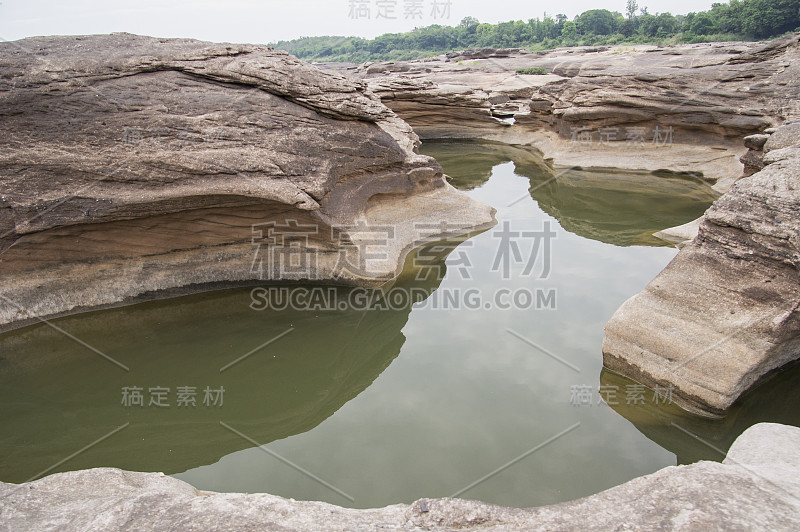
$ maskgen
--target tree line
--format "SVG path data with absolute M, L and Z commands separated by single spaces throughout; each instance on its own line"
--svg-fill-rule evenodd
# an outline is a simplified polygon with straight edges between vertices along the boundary
M 711 10 L 678 15 L 663 13 L 651 14 L 646 7 L 639 7 L 636 0 L 627 0 L 625 13 L 603 9 L 588 10 L 570 20 L 562 14 L 495 24 L 481 23 L 473 17 L 466 17 L 456 26 L 431 25 L 403 33 L 385 34 L 372 39 L 328 36 L 303 38 L 273 43 L 274 47 L 286 50 L 300 58 L 311 61 L 334 61 L 357 62 L 384 60 L 409 60 L 456 50 L 485 47 L 496 48 L 526 48 L 534 52 L 563 46 L 634 44 L 670 44 L 743 40 L 761 40 L 800 30 L 800 0 L 732 0 L 728 3 L 713 3 Z

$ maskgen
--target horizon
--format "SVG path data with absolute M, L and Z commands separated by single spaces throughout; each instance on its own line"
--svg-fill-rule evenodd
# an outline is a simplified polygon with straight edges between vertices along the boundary
M 373 38 L 386 33 L 401 33 L 432 25 L 455 26 L 466 16 L 474 17 L 484 24 L 539 18 L 564 13 L 569 19 L 589 9 L 604 9 L 625 13 L 625 1 L 596 3 L 585 0 L 568 0 L 551 12 L 544 4 L 533 5 L 523 2 L 505 2 L 499 5 L 474 0 L 296 0 L 291 6 L 276 0 L 232 0 L 226 3 L 207 1 L 192 2 L 176 0 L 166 5 L 154 0 L 144 0 L 134 6 L 119 1 L 79 0 L 68 5 L 52 0 L 2 0 L 0 4 L 0 40 L 11 41 L 36 36 L 102 34 L 122 32 L 166 38 L 193 38 L 206 41 L 240 43 L 266 44 L 308 37 L 328 36 Z M 712 2 L 700 3 L 683 0 L 639 0 L 639 8 L 646 7 L 650 13 L 669 12 L 676 15 L 711 9 Z

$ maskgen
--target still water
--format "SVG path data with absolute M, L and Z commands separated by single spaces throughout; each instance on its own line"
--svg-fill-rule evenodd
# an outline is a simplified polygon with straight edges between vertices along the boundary
M 126 365 L 128 372 L 53 328 L 40 325 L 0 335 L 0 481 L 21 482 L 53 472 L 104 466 L 169 473 L 203 490 L 269 493 L 354 507 L 374 507 L 426 497 L 458 496 L 514 506 L 543 505 L 586 496 L 672 464 L 721 459 L 735 437 L 755 422 L 771 421 L 800 425 L 800 414 L 790 407 L 800 400 L 800 368 L 779 373 L 742 399 L 722 421 L 693 417 L 623 378 L 602 370 L 601 346 L 604 324 L 623 301 L 642 289 L 677 253 L 651 234 L 698 217 L 715 197 L 707 185 L 692 178 L 581 171 L 551 172 L 529 152 L 512 146 L 480 143 L 429 143 L 422 151 L 437 158 L 458 188 L 497 208 L 498 226 L 479 234 L 414 250 L 394 288 L 413 289 L 417 304 L 336 310 L 252 310 L 250 288 L 237 288 L 56 319 L 57 327 Z M 144 406 L 124 406 L 122 398 L 135 387 L 143 390 Z M 353 289 L 336 287 L 334 297 L 346 299 Z M 530 293 L 515 306 L 508 295 Z

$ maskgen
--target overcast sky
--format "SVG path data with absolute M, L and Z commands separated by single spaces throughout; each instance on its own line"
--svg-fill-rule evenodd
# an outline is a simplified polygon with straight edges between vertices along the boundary
M 68 35 L 106 33 L 122 31 L 160 37 L 189 37 L 213 41 L 264 43 L 304 36 L 327 35 L 354 35 L 370 38 L 383 33 L 407 31 L 415 27 L 433 24 L 456 25 L 464 16 L 473 16 L 484 22 L 523 20 L 548 14 L 564 13 L 570 17 L 588 9 L 603 8 L 624 12 L 626 0 L 562 0 L 554 2 L 481 0 L 174 0 L 0 0 L 0 39 L 11 40 L 40 35 Z M 674 14 L 709 9 L 711 0 L 639 0 L 639 6 L 648 6 L 650 14 L 668 10 Z M 352 4 L 364 5 L 360 10 L 352 11 Z

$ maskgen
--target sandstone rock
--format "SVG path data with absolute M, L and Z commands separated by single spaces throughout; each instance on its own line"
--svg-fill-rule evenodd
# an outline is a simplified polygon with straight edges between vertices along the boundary
M 592 496 L 571 502 L 531 509 L 506 508 L 473 501 L 454 499 L 422 499 L 410 505 L 400 504 L 378 509 L 359 510 L 343 508 L 324 503 L 288 500 L 274 495 L 200 492 L 184 482 L 156 473 L 136 473 L 107 468 L 56 474 L 34 482 L 20 485 L 0 483 L 0 518 L 5 526 L 15 530 L 189 530 L 404 530 L 603 530 L 793 530 L 800 527 L 800 429 L 776 424 L 756 424 L 736 440 L 723 463 L 701 462 L 687 466 L 669 467 Z
M 643 291 L 626 302 L 607 324 L 603 347 L 605 367 L 651 386 L 673 386 L 676 400 L 687 409 L 710 414 L 721 414 L 746 390 L 762 376 L 800 357 L 800 149 L 786 148 L 765 154 L 765 169 L 740 180 L 707 211 L 700 224 L 699 234 Z M 800 130 L 784 125 L 774 133 L 784 146 L 800 142 Z
M 5 133 L 0 141 L 0 271 L 5 281 L 0 294 L 0 329 L 71 311 L 113 305 L 175 289 L 195 290 L 221 282 L 249 282 L 274 279 L 315 279 L 359 284 L 383 282 L 395 275 L 405 253 L 436 231 L 420 232 L 419 226 L 447 222 L 447 232 L 459 233 L 492 223 L 491 209 L 449 188 L 437 162 L 416 152 L 419 142 L 412 130 L 360 82 L 320 70 L 281 51 L 262 46 L 206 43 L 187 39 L 159 39 L 122 34 L 83 37 L 42 37 L 0 44 L 0 109 Z M 284 246 L 299 249 L 308 266 L 295 272 L 255 255 L 254 239 L 278 238 Z M 367 263 L 363 246 L 373 245 L 375 225 L 393 226 L 381 259 Z M 343 259 L 354 267 L 342 269 Z
M 369 88 L 397 113 L 405 117 L 404 120 L 414 122 L 416 128 L 423 124 L 421 131 L 425 138 L 467 138 L 480 137 L 481 133 L 487 129 L 502 130 L 510 125 L 493 116 L 490 92 L 480 89 L 474 89 L 460 85 L 438 84 L 426 79 L 419 79 L 403 76 L 369 81 Z
M 450 52 L 444 55 L 448 58 L 447 59 L 455 61 L 464 60 L 471 60 L 497 58 L 507 57 L 514 54 L 527 53 L 529 52 L 516 48 L 503 48 L 499 49 L 493 48 L 480 48 L 478 49 L 473 49 Z
M 748 148 L 754 150 L 762 150 L 764 145 L 771 136 L 767 134 L 756 134 L 744 137 L 744 145 Z
M 351 75 L 366 79 L 371 89 L 424 139 L 451 138 L 478 138 L 534 146 L 562 166 L 612 166 L 632 170 L 698 171 L 711 181 L 727 178 L 718 188 L 722 193 L 741 172 L 739 158 L 745 154 L 741 137 L 760 133 L 769 126 L 800 117 L 800 56 L 799 33 L 768 43 L 735 43 L 684 45 L 668 48 L 636 47 L 636 51 L 620 47 L 558 49 L 536 54 L 523 54 L 512 50 L 493 55 L 478 51 L 484 60 L 458 65 L 443 55 L 433 60 L 407 62 L 409 71 L 398 73 L 371 64 L 367 69 L 330 65 L 326 68 L 347 70 Z M 542 76 L 518 76 L 517 68 L 543 67 L 553 74 Z M 496 118 L 515 118 L 513 126 Z
M 800 146 L 800 123 L 792 123 L 776 129 L 774 133 L 770 135 L 768 140 L 764 144 L 763 150 L 767 152 L 784 148 Z
M 739 160 L 744 166 L 743 175 L 748 176 L 753 174 L 763 169 L 765 165 L 764 160 L 764 152 L 760 150 L 749 149 Z
M 682 225 L 669 228 L 656 232 L 653 236 L 675 244 L 682 245 L 694 239 L 697 235 L 699 231 L 701 219 L 697 219 Z

